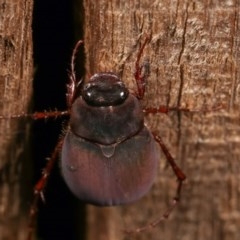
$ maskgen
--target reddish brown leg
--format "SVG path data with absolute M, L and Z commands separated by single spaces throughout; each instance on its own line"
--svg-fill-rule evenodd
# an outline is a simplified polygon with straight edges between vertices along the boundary
M 35 120 L 46 119 L 53 118 L 57 118 L 63 116 L 69 115 L 69 111 L 59 111 L 55 110 L 57 111 L 51 111 L 37 112 L 29 114 L 24 113 L 20 114 L 13 115 L 9 116 L 0 116 L 0 119 L 8 119 L 29 118 Z
M 38 204 L 40 197 L 44 202 L 44 196 L 43 192 L 45 188 L 49 176 L 54 166 L 54 165 L 58 158 L 59 151 L 61 150 L 63 142 L 63 138 L 61 138 L 55 148 L 51 156 L 48 161 L 47 165 L 46 166 L 43 170 L 42 172 L 42 176 L 35 186 L 34 189 L 34 198 L 31 205 L 30 209 L 29 218 L 29 223 L 28 227 L 29 227 L 28 233 L 27 240 L 31 240 L 32 238 L 32 234 L 35 228 L 35 222 L 38 208 Z
M 171 111 L 192 112 L 190 113 L 199 112 L 208 112 L 217 111 L 223 108 L 223 107 L 220 103 L 220 105 L 210 108 L 197 109 L 193 109 L 178 107 L 174 107 L 160 106 L 157 108 L 153 108 L 151 107 L 143 109 L 143 112 L 147 114 L 166 113 L 170 112 Z
M 156 141 L 157 141 L 165 155 L 168 162 L 172 168 L 177 178 L 178 184 L 175 197 L 174 197 L 172 202 L 171 204 L 161 217 L 158 218 L 154 221 L 147 225 L 143 227 L 132 230 L 124 230 L 125 233 L 130 234 L 142 232 L 155 227 L 163 221 L 167 219 L 180 200 L 180 197 L 182 188 L 182 184 L 185 179 L 186 179 L 186 175 L 183 172 L 177 165 L 175 162 L 174 158 L 173 158 L 165 145 L 162 140 L 161 137 L 154 134 L 154 137 Z
M 180 183 L 186 179 L 186 177 L 184 173 L 182 171 L 177 165 L 175 162 L 174 158 L 173 158 L 165 145 L 162 140 L 161 137 L 154 134 L 154 137 L 156 141 L 157 141 L 165 155 L 169 164 L 170 164 L 177 178 L 177 179 Z
M 175 107 L 160 106 L 157 108 L 151 108 L 153 107 L 146 108 L 142 111 L 147 114 L 153 113 L 151 114 L 162 113 L 167 113 L 171 111 L 179 111 L 190 112 L 190 109 L 187 108 Z
M 148 76 L 149 68 L 148 64 L 142 65 L 140 66 L 139 62 L 140 62 L 141 57 L 143 53 L 143 51 L 147 43 L 150 41 L 151 37 L 148 35 L 145 40 L 143 44 L 139 50 L 137 57 L 137 59 L 135 63 L 135 74 L 134 74 L 137 86 L 137 95 L 138 99 L 143 99 L 145 91 L 146 80 Z M 145 73 L 142 74 L 143 66 L 145 69 Z

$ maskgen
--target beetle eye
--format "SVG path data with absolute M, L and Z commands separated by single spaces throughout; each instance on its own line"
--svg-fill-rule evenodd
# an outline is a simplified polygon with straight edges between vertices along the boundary
M 117 105 L 123 103 L 128 96 L 129 92 L 122 81 L 115 75 L 111 73 L 98 73 L 100 74 L 95 74 L 90 80 L 90 82 L 85 85 L 82 91 L 82 96 L 85 101 L 90 105 L 97 106 L 112 106 Z

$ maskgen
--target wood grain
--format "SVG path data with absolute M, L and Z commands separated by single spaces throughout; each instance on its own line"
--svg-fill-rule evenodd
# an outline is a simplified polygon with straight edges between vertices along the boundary
M 11 1 L 0 0 L 0 116 L 9 116 L 28 111 L 31 94 L 31 86 L 33 70 L 32 57 L 32 34 L 31 27 L 33 2 L 28 0 L 22 1 L 19 0 Z M 0 120 L 0 239 L 12 239 L 21 240 L 26 238 L 29 203 L 31 191 L 31 163 L 27 157 L 28 154 L 22 150 L 26 150 L 29 128 L 29 124 L 25 124 L 21 119 L 12 121 L 6 120 Z
M 185 107 L 201 111 L 193 113 L 172 112 L 168 114 L 149 115 L 146 119 L 146 124 L 153 130 L 159 133 L 178 163 L 186 173 L 188 178 L 184 185 L 181 203 L 168 220 L 154 229 L 132 236 L 125 236 L 121 234 L 121 229 L 126 228 L 134 229 L 151 221 L 158 218 L 171 201 L 176 187 L 175 179 L 162 154 L 159 158 L 159 174 L 155 184 L 147 196 L 131 206 L 102 209 L 89 206 L 88 240 L 97 239 L 147 239 L 190 240 L 194 239 L 215 240 L 237 240 L 240 236 L 240 198 L 239 172 L 240 116 L 239 108 L 240 102 L 240 96 L 239 92 L 240 80 L 239 68 L 240 58 L 239 1 L 169 1 L 158 0 L 154 1 L 141 0 L 125 1 L 102 1 L 85 0 L 85 27 L 86 81 L 92 73 L 103 71 L 111 71 L 119 73 L 123 80 L 131 88 L 135 88 L 134 77 L 136 55 L 140 46 L 143 42 L 146 34 L 152 34 L 152 39 L 144 51 L 142 62 L 146 61 L 150 62 L 150 74 L 143 106 L 157 106 L 161 105 Z M 204 112 L 203 110 L 212 109 L 220 105 L 223 109 L 216 111 Z

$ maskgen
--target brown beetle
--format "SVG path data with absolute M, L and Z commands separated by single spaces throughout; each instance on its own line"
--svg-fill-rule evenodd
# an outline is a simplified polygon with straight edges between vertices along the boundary
M 178 180 L 176 195 L 171 205 L 162 216 L 149 225 L 153 227 L 163 220 L 167 218 L 179 200 L 183 181 L 185 180 L 186 176 L 176 164 L 173 158 L 162 141 L 161 137 L 154 133 L 151 133 L 144 124 L 144 113 L 166 113 L 171 110 L 178 110 L 189 111 L 188 109 L 172 108 L 165 107 L 142 109 L 140 101 L 144 96 L 147 75 L 142 74 L 142 67 L 139 63 L 143 50 L 150 38 L 148 36 L 140 49 L 137 57 L 135 77 L 137 88 L 137 93 L 130 93 L 121 80 L 115 73 L 109 72 L 98 73 L 93 75 L 88 83 L 82 86 L 82 82 L 77 82 L 74 70 L 74 64 L 77 51 L 83 41 L 78 41 L 73 51 L 71 62 L 71 71 L 69 77 L 70 82 L 67 86 L 67 95 L 68 111 L 37 112 L 32 114 L 24 114 L 7 117 L 0 116 L 0 119 L 5 119 L 23 117 L 29 117 L 33 119 L 42 119 L 66 115 L 70 115 L 70 123 L 64 136 L 62 136 L 55 148 L 44 170 L 41 178 L 36 185 L 34 189 L 35 196 L 30 212 L 29 234 L 27 239 L 31 239 L 37 208 L 39 198 L 44 196 L 42 193 L 44 189 L 51 171 L 60 153 L 61 161 L 61 170 L 65 181 L 72 192 L 80 199 L 88 203 L 103 206 L 119 205 L 129 203 L 137 200 L 147 193 L 153 183 L 156 173 L 159 156 L 159 151 L 158 146 L 160 146 L 173 170 Z M 136 229 L 137 232 L 143 231 L 149 227 L 149 226 Z M 81 93 L 78 97 L 77 90 L 80 85 L 81 89 Z
M 65 181 L 73 193 L 80 199 L 96 205 L 116 205 L 123 204 L 135 201 L 144 195 L 150 188 L 155 178 L 159 156 L 156 143 L 152 135 L 144 125 L 143 120 L 143 112 L 138 99 L 127 91 L 128 90 L 120 79 L 114 73 L 99 73 L 92 76 L 89 82 L 83 88 L 81 96 L 76 99 L 72 106 L 70 117 L 70 126 L 64 139 L 61 157 L 61 168 Z

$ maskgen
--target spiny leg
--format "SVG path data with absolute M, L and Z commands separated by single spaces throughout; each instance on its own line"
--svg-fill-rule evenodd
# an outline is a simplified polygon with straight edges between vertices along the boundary
M 41 178 L 35 186 L 34 189 L 34 198 L 31 204 L 29 215 L 29 222 L 28 227 L 27 240 L 31 240 L 32 239 L 32 235 L 34 228 L 37 211 L 37 207 L 39 200 L 40 196 L 44 201 L 43 191 L 44 189 L 50 173 L 58 156 L 58 153 L 62 145 L 62 140 L 60 140 L 56 146 L 51 156 L 49 161 L 46 166 L 44 170 Z M 69 111 L 59 111 L 55 110 L 57 111 L 49 111 L 30 113 L 31 114 L 24 113 L 8 116 L 0 116 L 0 119 L 5 120 L 23 118 L 29 118 L 35 120 L 54 118 L 69 115 Z
M 184 181 L 186 178 L 186 176 L 180 168 L 179 168 L 174 159 L 163 142 L 160 136 L 154 134 L 154 137 L 156 141 L 157 141 L 160 146 L 166 157 L 168 162 L 172 168 L 177 178 L 177 179 L 180 183 Z
M 0 119 L 6 120 L 11 119 L 17 119 L 22 118 L 26 119 L 27 118 L 35 120 L 46 119 L 53 118 L 57 118 L 63 116 L 67 116 L 69 115 L 69 111 L 60 111 L 54 110 L 56 111 L 47 111 L 39 112 L 29 113 L 31 114 L 25 113 L 17 114 L 9 116 L 0 116 Z
M 63 136 L 59 141 L 54 150 L 52 153 L 52 154 L 48 161 L 46 166 L 43 170 L 42 172 L 42 176 L 37 183 L 34 188 L 34 198 L 31 205 L 30 209 L 29 218 L 29 222 L 28 227 L 29 227 L 28 231 L 27 240 L 31 240 L 32 238 L 32 234 L 35 228 L 35 223 L 38 207 L 39 199 L 41 198 L 44 202 L 44 197 L 43 192 L 47 183 L 49 176 L 54 166 L 54 165 L 58 158 L 59 152 L 61 150 L 63 142 Z
M 132 234 L 142 232 L 155 227 L 161 223 L 163 221 L 167 219 L 180 200 L 180 198 L 182 187 L 183 182 L 186 178 L 186 176 L 183 172 L 178 166 L 175 162 L 174 158 L 172 156 L 163 142 L 160 136 L 153 134 L 156 141 L 160 146 L 166 157 L 168 162 L 172 168 L 175 175 L 176 175 L 178 183 L 176 191 L 176 194 L 172 201 L 171 205 L 169 206 L 162 216 L 158 218 L 154 221 L 147 225 L 143 227 L 132 230 L 124 230 L 124 232 L 128 234 Z
M 205 113 L 217 111 L 223 108 L 223 105 L 221 104 L 218 105 L 210 108 L 194 109 L 187 108 L 181 107 L 176 107 L 160 106 L 156 108 L 152 107 L 150 107 L 143 109 L 143 112 L 147 114 L 165 113 L 167 114 L 167 113 L 171 111 L 188 112 L 193 113 L 197 112 L 201 112 Z

